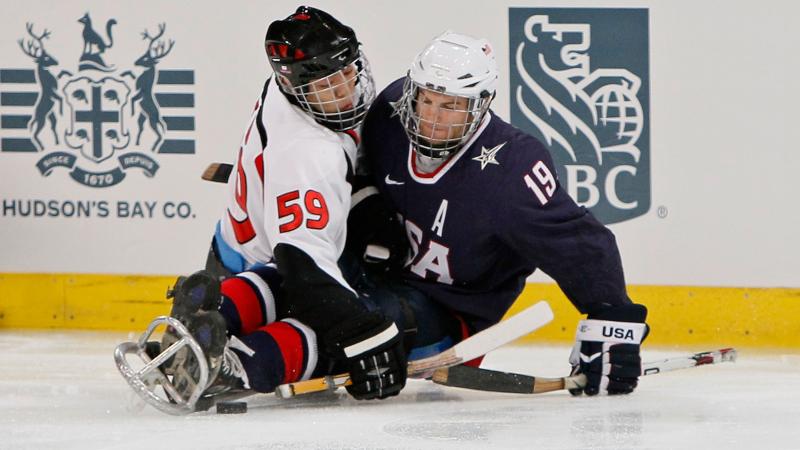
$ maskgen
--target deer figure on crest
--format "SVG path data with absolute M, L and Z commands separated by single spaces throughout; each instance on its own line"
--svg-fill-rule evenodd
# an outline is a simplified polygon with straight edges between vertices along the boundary
M 160 60 L 166 56 L 173 48 L 175 41 L 171 39 L 168 44 L 158 40 L 164 35 L 166 25 L 162 22 L 159 26 L 159 32 L 154 36 L 150 36 L 147 30 L 142 33 L 143 39 L 149 41 L 147 49 L 143 55 L 135 61 L 135 65 L 146 68 L 136 79 L 136 92 L 132 99 L 131 106 L 131 111 L 133 115 L 135 102 L 139 101 L 141 111 L 138 118 L 138 132 L 136 140 L 136 145 L 140 144 L 140 138 L 143 131 L 144 122 L 148 121 L 150 127 L 158 137 L 152 147 L 152 151 L 156 151 L 163 138 L 163 134 L 166 127 L 161 117 L 153 92 L 153 87 L 156 77 L 156 66 Z M 133 76 L 128 70 L 125 74 Z
M 46 28 L 39 36 L 34 33 L 32 23 L 27 23 L 26 27 L 31 39 L 26 42 L 22 39 L 17 40 L 19 45 L 23 52 L 34 60 L 37 66 L 37 79 L 40 86 L 41 92 L 37 99 L 34 109 L 34 113 L 28 124 L 29 129 L 33 129 L 32 139 L 40 152 L 44 147 L 38 136 L 48 119 L 53 133 L 56 146 L 59 142 L 56 127 L 56 118 L 53 108 L 57 100 L 59 107 L 59 115 L 63 115 L 63 98 L 57 94 L 58 84 L 57 77 L 49 72 L 49 67 L 57 65 L 58 61 L 45 50 L 43 40 L 50 36 L 50 32 Z M 59 76 L 69 73 L 63 70 Z

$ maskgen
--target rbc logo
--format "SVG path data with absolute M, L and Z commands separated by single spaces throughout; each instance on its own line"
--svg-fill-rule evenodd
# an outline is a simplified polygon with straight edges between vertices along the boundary
M 596 218 L 607 224 L 628 220 L 643 214 L 650 208 L 649 68 L 648 39 L 648 11 L 644 9 L 536 8 L 509 8 L 510 39 L 511 123 L 531 134 L 547 145 L 553 157 L 562 185 L 577 203 L 591 209 Z
M 57 168 L 67 169 L 72 179 L 86 186 L 102 188 L 118 184 L 125 178 L 127 170 L 134 168 L 143 171 L 146 176 L 153 177 L 159 168 L 156 154 L 194 154 L 194 94 L 186 91 L 194 84 L 194 70 L 157 69 L 157 65 L 173 51 L 175 41 L 165 36 L 166 24 L 141 32 L 143 54 L 122 56 L 130 66 L 120 69 L 106 61 L 107 54 L 114 51 L 116 18 L 106 21 L 104 30 L 96 31 L 88 12 L 78 19 L 75 27 L 81 29 L 83 44 L 75 73 L 63 68 L 50 46 L 52 32 L 31 23 L 26 24 L 27 33 L 17 42 L 21 52 L 35 65 L 35 69 L 0 69 L 0 104 L 2 111 L 0 152 L 44 153 L 35 165 L 43 176 L 48 176 Z

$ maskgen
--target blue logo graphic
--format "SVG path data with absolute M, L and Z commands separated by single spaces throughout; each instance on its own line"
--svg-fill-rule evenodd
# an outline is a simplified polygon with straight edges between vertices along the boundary
M 643 9 L 538 8 L 509 8 L 510 44 L 511 120 L 514 125 L 537 137 L 548 146 L 556 164 L 560 181 L 576 202 L 589 208 L 598 219 L 608 224 L 628 220 L 646 213 L 650 207 L 649 52 L 648 11 Z
M 36 164 L 42 176 L 49 176 L 55 168 L 66 168 L 71 178 L 84 185 L 92 187 L 109 187 L 121 182 L 130 168 L 141 169 L 147 177 L 153 177 L 159 169 L 155 154 L 195 154 L 194 94 L 188 90 L 194 85 L 194 71 L 185 69 L 157 69 L 157 65 L 172 51 L 176 41 L 163 39 L 167 24 L 160 24 L 156 33 L 152 34 L 146 30 L 141 35 L 147 46 L 130 69 L 122 71 L 106 62 L 106 55 L 114 48 L 113 27 L 117 22 L 114 18 L 106 21 L 105 36 L 95 31 L 88 12 L 77 21 L 82 24 L 83 47 L 76 73 L 59 68 L 59 61 L 44 48 L 52 33 L 46 29 L 37 34 L 33 23 L 27 24 L 27 36 L 18 41 L 19 47 L 36 65 L 36 69 L 0 69 L 0 108 L 1 152 L 46 153 Z

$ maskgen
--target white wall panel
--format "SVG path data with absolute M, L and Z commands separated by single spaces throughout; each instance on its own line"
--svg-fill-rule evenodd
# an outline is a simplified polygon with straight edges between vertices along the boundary
M 800 3 L 785 1 L 639 1 L 597 2 L 419 1 L 389 2 L 352 0 L 315 2 L 355 28 L 369 56 L 379 88 L 403 74 L 414 55 L 432 37 L 447 28 L 491 39 L 501 66 L 501 87 L 493 107 L 504 118 L 510 117 L 508 7 L 648 8 L 649 12 L 651 209 L 643 216 L 612 225 L 620 244 L 629 282 L 644 284 L 680 284 L 800 287 L 796 258 L 800 250 L 798 201 L 800 162 L 800 90 L 795 76 L 800 70 L 800 39 L 793 21 L 800 12 Z M 57 168 L 44 178 L 34 165 L 47 153 L 58 150 L 47 127 L 39 134 L 46 147 L 42 152 L 0 152 L 0 272 L 184 273 L 201 266 L 215 222 L 221 210 L 225 187 L 200 181 L 199 175 L 209 162 L 233 160 L 248 116 L 268 70 L 261 43 L 268 23 L 291 13 L 298 3 L 285 1 L 216 3 L 183 1 L 96 2 L 88 1 L 57 2 L 32 0 L 5 10 L 0 20 L 0 69 L 35 69 L 35 63 L 21 52 L 16 40 L 26 37 L 25 22 L 33 22 L 36 33 L 46 28 L 52 32 L 44 46 L 60 63 L 50 71 L 67 70 L 76 74 L 83 44 L 79 19 L 87 10 L 103 38 L 107 19 L 115 18 L 114 45 L 103 54 L 107 63 L 141 72 L 132 62 L 145 51 L 140 32 L 166 22 L 165 38 L 175 40 L 175 48 L 158 64 L 159 69 L 193 69 L 194 131 L 168 132 L 168 136 L 194 139 L 195 154 L 153 154 L 146 145 L 136 150 L 154 158 L 161 167 L 151 179 L 138 169 L 130 169 L 121 183 L 107 188 L 86 187 L 69 178 L 66 168 Z M 63 202 L 106 202 L 109 217 L 23 217 L 6 206 L 34 200 Z M 116 217 L 117 202 L 156 202 L 154 218 Z M 185 219 L 163 217 L 165 202 L 187 202 L 193 215 Z M 23 115 L 33 108 L 2 105 L 0 115 Z M 23 136 L 27 130 L 1 129 L 0 137 Z M 1 83 L 1 92 L 20 91 L 19 84 Z M 145 142 L 152 142 L 151 130 L 145 129 Z M 666 207 L 666 218 L 659 217 L 658 207 Z M 59 116 L 60 133 L 68 120 Z M 162 114 L 175 113 L 163 107 Z

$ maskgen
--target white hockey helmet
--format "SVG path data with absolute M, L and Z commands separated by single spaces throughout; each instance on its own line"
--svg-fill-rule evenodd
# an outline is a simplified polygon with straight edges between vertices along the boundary
M 405 80 L 403 92 L 398 108 L 400 119 L 416 153 L 430 158 L 442 159 L 459 150 L 474 134 L 488 110 L 496 91 L 498 71 L 492 48 L 487 40 L 446 31 L 435 39 L 415 58 Z

